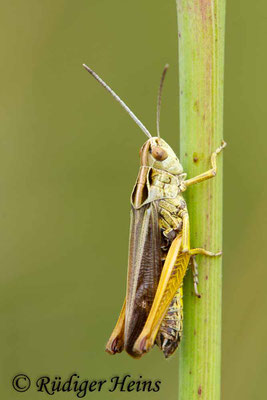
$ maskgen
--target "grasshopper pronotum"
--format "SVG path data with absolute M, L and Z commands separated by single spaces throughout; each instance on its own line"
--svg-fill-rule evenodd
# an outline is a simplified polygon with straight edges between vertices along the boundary
M 117 323 L 106 346 L 106 351 L 112 354 L 120 353 L 124 348 L 133 358 L 138 358 L 148 351 L 156 343 L 167 358 L 175 351 L 182 337 L 183 317 L 182 283 L 189 263 L 192 265 L 195 294 L 200 297 L 197 289 L 198 279 L 198 274 L 195 256 L 199 254 L 210 256 L 219 256 L 222 252 L 214 253 L 202 248 L 190 249 L 189 218 L 186 203 L 181 194 L 190 186 L 216 176 L 216 157 L 226 145 L 225 141 L 211 154 L 211 169 L 195 177 L 187 179 L 179 160 L 169 145 L 160 137 L 159 130 L 161 95 L 163 83 L 168 66 L 165 66 L 161 79 L 158 97 L 157 110 L 157 137 L 152 137 L 148 130 L 118 96 L 97 74 L 84 64 L 85 69 L 117 100 L 148 137 L 140 151 L 141 166 L 138 175 L 131 197 L 131 222 L 129 248 L 127 288 L 125 300 Z

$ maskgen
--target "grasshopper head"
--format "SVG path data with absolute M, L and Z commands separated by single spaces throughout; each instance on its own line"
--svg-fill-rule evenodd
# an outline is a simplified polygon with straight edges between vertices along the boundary
M 172 174 L 177 175 L 183 173 L 183 168 L 180 163 L 178 158 L 172 149 L 162 138 L 157 137 L 153 137 L 148 140 L 145 143 L 142 147 L 140 151 L 141 165 L 153 167 L 157 169 L 165 171 Z

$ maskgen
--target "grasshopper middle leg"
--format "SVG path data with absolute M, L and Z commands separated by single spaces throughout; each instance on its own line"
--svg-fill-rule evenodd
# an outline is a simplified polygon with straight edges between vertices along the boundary
M 189 254 L 191 257 L 190 262 L 191 262 L 193 274 L 194 290 L 197 297 L 200 298 L 201 296 L 198 291 L 197 287 L 198 283 L 198 267 L 195 258 L 196 255 L 203 255 L 211 257 L 214 257 L 222 255 L 222 251 L 217 252 L 215 253 L 207 250 L 203 248 L 195 248 L 191 249 L 190 246 L 190 242 L 189 221 L 189 217 L 187 211 L 184 211 L 182 216 L 183 220 L 183 227 L 182 236 L 183 240 L 182 247 L 182 252 L 185 253 Z

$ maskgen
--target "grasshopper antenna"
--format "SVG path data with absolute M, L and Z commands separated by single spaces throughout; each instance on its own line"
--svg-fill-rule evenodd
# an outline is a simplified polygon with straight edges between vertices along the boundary
M 90 68 L 85 64 L 83 64 L 83 67 L 100 83 L 120 104 L 135 122 L 141 129 L 146 135 L 149 139 L 150 138 L 152 137 L 150 133 L 147 129 L 142 123 L 129 108 L 120 98 L 101 78 Z
M 166 64 L 162 73 L 158 94 L 157 105 L 157 136 L 160 137 L 160 126 L 159 128 L 160 122 L 160 112 L 161 104 L 162 90 L 165 77 L 167 71 L 170 65 Z

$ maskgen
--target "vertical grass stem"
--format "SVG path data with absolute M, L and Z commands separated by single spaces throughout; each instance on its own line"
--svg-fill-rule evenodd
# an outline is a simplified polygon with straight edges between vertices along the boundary
M 185 170 L 190 178 L 210 169 L 210 155 L 220 144 L 223 137 L 223 82 L 224 58 L 225 4 L 225 0 L 177 0 L 179 55 L 180 109 L 180 157 Z M 221 329 L 222 257 L 210 258 L 198 255 L 199 275 L 199 288 L 202 298 L 198 299 L 193 294 L 193 286 L 190 272 L 186 277 L 184 285 L 184 335 L 179 354 L 179 400 L 192 400 L 196 399 L 215 400 L 220 400 L 221 352 Z M 191 240 L 191 247 L 202 247 L 216 252 L 222 249 L 222 153 L 217 157 L 218 165 L 218 172 L 215 178 L 191 187 L 187 190 L 186 195 L 190 218 Z

